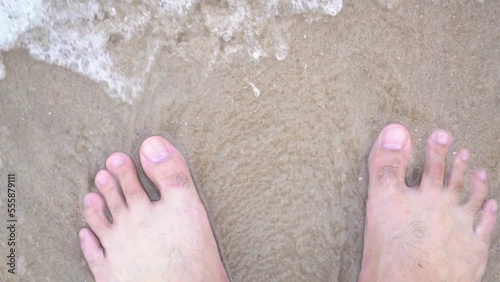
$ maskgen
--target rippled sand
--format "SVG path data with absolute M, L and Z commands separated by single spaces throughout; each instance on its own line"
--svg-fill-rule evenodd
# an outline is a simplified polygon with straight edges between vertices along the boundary
M 6 180 L 6 173 L 17 173 L 19 214 L 17 280 L 6 274 L 6 264 L 0 264 L 0 271 L 7 281 L 93 281 L 80 251 L 77 232 L 84 224 L 81 205 L 84 194 L 93 189 L 93 176 L 103 166 L 106 156 L 117 150 L 128 152 L 136 161 L 141 140 L 152 134 L 160 134 L 169 138 L 187 157 L 200 193 L 207 207 L 226 267 L 233 281 L 355 281 L 360 267 L 367 178 L 366 160 L 371 144 L 380 128 L 389 121 L 400 121 L 411 129 L 416 146 L 408 181 L 415 184 L 422 169 L 424 142 L 431 130 L 438 127 L 451 130 L 455 138 L 452 153 L 465 146 L 471 150 L 470 172 L 483 167 L 489 171 L 491 197 L 500 199 L 500 31 L 500 5 L 492 1 L 458 1 L 412 1 L 393 2 L 393 10 L 382 9 L 373 1 L 347 1 L 339 15 L 311 22 L 298 14 L 284 35 L 291 48 L 284 62 L 268 56 L 257 62 L 248 59 L 216 63 L 210 67 L 197 61 L 185 61 L 162 49 L 148 79 L 146 91 L 130 105 L 109 97 L 101 86 L 68 70 L 32 60 L 24 51 L 15 50 L 2 56 L 8 74 L 0 84 L 0 159 L 0 169 Z M 500 273 L 500 248 L 498 230 L 494 236 L 485 282 L 498 281 Z M 2 192 L 0 208 L 5 211 L 6 192 Z M 145 182 L 153 198 L 157 197 L 150 183 Z M 7 254 L 6 241 L 2 238 L 1 252 Z

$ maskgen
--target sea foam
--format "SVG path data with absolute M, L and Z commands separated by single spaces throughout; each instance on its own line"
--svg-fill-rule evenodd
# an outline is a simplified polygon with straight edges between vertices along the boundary
M 235 54 L 240 55 L 248 54 L 254 60 L 271 54 L 278 60 L 284 60 L 288 55 L 289 46 L 282 33 L 283 28 L 276 24 L 279 19 L 299 13 L 317 13 L 334 16 L 342 9 L 342 0 L 270 0 L 266 1 L 238 0 L 215 1 L 179 0 L 146 0 L 140 1 L 78 0 L 68 1 L 46 0 L 0 0 L 0 79 L 9 74 L 3 65 L 1 52 L 17 48 L 24 48 L 36 59 L 70 69 L 104 85 L 110 95 L 130 102 L 143 91 L 147 76 L 154 65 L 158 52 L 163 49 L 186 60 L 205 60 L 209 66 L 222 58 L 226 60 Z

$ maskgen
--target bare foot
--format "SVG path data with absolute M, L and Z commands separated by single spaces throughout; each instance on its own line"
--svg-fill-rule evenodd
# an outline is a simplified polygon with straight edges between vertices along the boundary
M 178 150 L 162 137 L 154 136 L 143 142 L 140 157 L 142 166 L 147 175 L 157 186 L 161 194 L 161 200 L 152 203 L 140 184 L 133 161 L 125 153 L 114 153 L 106 160 L 106 169 L 98 172 L 94 181 L 102 196 L 97 193 L 90 193 L 85 196 L 85 217 L 90 229 L 84 228 L 80 231 L 81 247 L 96 281 L 228 281 L 207 216 L 205 209 L 198 195 L 186 162 Z M 105 216 L 106 204 L 113 218 L 112 224 Z
M 491 235 L 495 225 L 497 205 L 495 200 L 486 200 L 488 192 L 485 171 L 476 172 L 472 179 L 472 190 L 468 199 L 464 204 L 460 204 L 460 193 L 463 187 L 463 179 L 469 153 L 464 150 L 457 154 L 449 180 L 444 181 L 446 155 L 452 140 L 451 134 L 443 130 L 436 130 L 427 140 L 425 169 L 419 187 L 407 187 L 405 183 L 405 175 L 412 149 L 412 143 L 408 131 L 401 124 L 389 124 L 381 131 L 371 151 L 369 161 L 369 185 L 362 266 L 358 281 L 480 281 L 485 272 Z M 480 221 L 475 227 L 472 220 L 477 212 L 482 212 Z

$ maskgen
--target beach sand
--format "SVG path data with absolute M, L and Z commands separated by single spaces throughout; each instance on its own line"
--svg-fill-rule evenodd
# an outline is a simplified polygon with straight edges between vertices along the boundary
M 92 178 L 104 165 L 106 157 L 114 151 L 124 151 L 137 161 L 140 144 L 147 136 L 158 134 L 167 137 L 182 151 L 189 163 L 199 192 L 206 206 L 226 268 L 233 281 L 355 281 L 360 268 L 363 241 L 364 209 L 368 179 L 366 161 L 371 145 L 380 129 L 388 122 L 401 122 L 409 128 L 416 148 L 408 175 L 408 184 L 417 184 L 422 170 L 425 140 L 434 128 L 449 129 L 455 137 L 448 163 L 462 147 L 471 151 L 469 174 L 484 167 L 489 172 L 490 196 L 500 201 L 500 6 L 497 1 L 413 1 L 402 1 L 391 10 L 383 9 L 374 1 L 346 1 L 339 15 L 311 21 L 298 14 L 284 35 L 290 46 L 289 57 L 280 62 L 273 57 L 217 63 L 209 67 L 196 61 L 186 61 L 162 49 L 150 75 L 144 93 L 130 104 L 109 97 L 101 85 L 63 68 L 35 61 L 24 50 L 14 50 L 2 55 L 8 75 L 0 83 L 0 155 L 0 167 L 6 191 L 7 173 L 15 173 L 17 186 L 17 278 L 7 274 L 7 264 L 0 263 L 1 281 L 93 281 L 81 252 L 77 232 L 84 225 L 82 199 L 87 192 L 96 190 Z M 498 227 L 492 241 L 489 262 L 484 281 L 491 282 L 500 280 L 500 247 Z M 2 258 L 7 253 L 6 228 L 2 227 Z M 144 177 L 144 183 L 152 198 L 158 198 L 155 188 Z M 2 217 L 6 218 L 6 194 L 0 193 Z M 257 97 L 252 84 L 261 92 Z

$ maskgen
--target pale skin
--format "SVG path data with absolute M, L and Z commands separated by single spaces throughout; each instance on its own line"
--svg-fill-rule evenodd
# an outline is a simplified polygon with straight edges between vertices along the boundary
M 417 187 L 408 187 L 405 183 L 405 176 L 412 150 L 412 141 L 406 128 L 399 124 L 390 124 L 383 128 L 371 150 L 368 164 L 370 177 L 366 207 L 365 236 L 362 265 L 359 281 L 480 281 L 485 272 L 488 256 L 488 251 L 496 219 L 497 202 L 493 199 L 487 200 L 488 190 L 485 171 L 481 170 L 473 174 L 471 182 L 471 191 L 465 203 L 460 203 L 460 195 L 464 186 L 464 175 L 469 154 L 467 150 L 462 150 L 457 154 L 449 178 L 445 179 L 445 165 L 447 153 L 452 141 L 451 133 L 443 130 L 435 130 L 427 140 L 424 170 L 421 182 Z M 477 226 L 473 224 L 474 216 L 480 211 L 480 220 Z
M 412 150 L 412 141 L 407 129 L 399 124 L 390 124 L 383 128 L 372 148 L 368 163 L 370 175 L 367 204 L 363 256 L 359 281 L 480 281 L 485 271 L 488 255 L 488 250 L 495 224 L 497 204 L 495 200 L 486 200 L 488 190 L 485 171 L 477 171 L 472 178 L 471 192 L 466 203 L 460 203 L 460 194 L 464 185 L 464 174 L 469 153 L 464 150 L 457 154 L 450 177 L 445 180 L 445 158 L 452 140 L 451 134 L 443 130 L 436 130 L 427 141 L 425 169 L 419 186 L 410 188 L 405 185 L 405 176 Z M 145 173 L 158 187 L 162 199 L 152 202 L 142 188 L 133 162 L 125 153 L 117 152 L 108 157 L 105 169 L 98 172 L 95 179 L 99 193 L 90 193 L 85 196 L 85 217 L 89 227 L 81 230 L 79 235 L 84 256 L 97 282 L 106 281 L 229 281 L 204 207 L 200 200 L 186 162 L 178 150 L 163 137 L 154 136 L 145 140 L 140 151 L 140 162 Z M 480 211 L 480 222 L 474 225 L 473 218 Z M 106 206 L 111 213 L 112 223 L 105 215 Z

